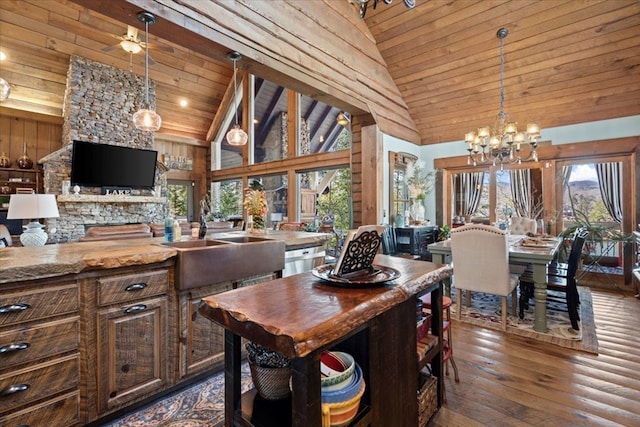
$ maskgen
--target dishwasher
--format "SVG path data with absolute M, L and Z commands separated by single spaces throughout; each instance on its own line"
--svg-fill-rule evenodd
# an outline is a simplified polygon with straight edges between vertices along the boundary
M 306 248 L 290 250 L 285 251 L 285 264 L 283 272 L 283 277 L 285 277 L 300 273 L 309 271 L 316 267 L 325 263 L 325 250 L 324 246 L 315 246 Z

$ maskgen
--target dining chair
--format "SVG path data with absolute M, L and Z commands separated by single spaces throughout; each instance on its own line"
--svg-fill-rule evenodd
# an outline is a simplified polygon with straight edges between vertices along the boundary
M 510 233 L 514 235 L 525 235 L 528 233 L 532 234 L 536 234 L 537 228 L 537 223 L 535 219 L 524 217 L 511 217 Z
M 11 246 L 12 244 L 12 240 L 11 235 L 8 229 L 5 225 L 1 224 L 0 225 L 0 248 L 5 247 Z
M 507 296 L 511 295 L 512 313 L 515 317 L 518 276 L 510 274 L 509 266 L 508 239 L 506 231 L 485 224 L 468 224 L 451 230 L 451 248 L 453 267 L 453 285 L 457 290 L 457 300 L 458 304 L 457 319 L 461 319 L 462 303 L 462 290 L 466 290 L 466 306 L 470 307 L 471 297 L 471 291 L 479 292 L 501 296 L 502 308 L 502 329 L 506 331 L 507 321 Z
M 589 233 L 586 228 L 582 227 L 577 229 L 572 242 L 569 257 L 566 264 L 566 269 L 564 273 L 552 274 L 547 273 L 547 290 L 549 290 L 561 293 L 561 301 L 566 304 L 572 328 L 577 331 L 579 328 L 579 307 L 580 303 L 577 285 L 576 275 L 584 244 Z M 533 296 L 533 279 L 531 270 L 527 269 L 524 274 L 520 277 L 521 287 L 521 292 L 527 292 L 527 300 Z M 553 295 L 547 295 L 547 301 L 559 300 Z

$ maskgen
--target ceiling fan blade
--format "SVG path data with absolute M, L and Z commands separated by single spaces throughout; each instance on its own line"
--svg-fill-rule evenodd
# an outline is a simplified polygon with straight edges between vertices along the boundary
M 149 43 L 149 48 L 161 51 L 168 53 L 173 53 L 175 52 L 173 48 L 170 46 L 159 44 L 153 44 Z
M 155 59 L 154 61 L 153 59 L 150 55 L 148 58 L 149 65 L 155 65 L 156 63 Z
M 119 44 L 115 44 L 117 45 L 108 46 L 101 49 L 101 51 L 107 53 L 112 51 L 118 47 L 119 47 Z
M 136 41 L 138 40 L 138 30 L 137 28 L 132 26 L 128 26 L 127 35 L 127 37 L 129 40 Z

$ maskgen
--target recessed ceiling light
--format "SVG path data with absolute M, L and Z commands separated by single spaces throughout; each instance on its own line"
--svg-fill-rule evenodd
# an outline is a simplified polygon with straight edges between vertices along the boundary
M 186 107 L 188 105 L 188 101 L 185 99 L 183 99 L 179 101 L 180 106 L 182 107 Z
M 6 55 L 3 51 L 0 51 L 0 61 L 5 60 L 7 56 Z

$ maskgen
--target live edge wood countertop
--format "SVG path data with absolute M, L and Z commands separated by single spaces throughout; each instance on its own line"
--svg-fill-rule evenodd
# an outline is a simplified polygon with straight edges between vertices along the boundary
M 366 322 L 409 298 L 433 287 L 436 283 L 452 274 L 451 266 L 409 260 L 383 255 L 377 255 L 374 263 L 400 270 L 400 277 L 381 286 L 348 288 L 325 283 L 309 272 L 257 284 L 249 288 L 242 288 L 204 298 L 199 309 L 199 313 L 223 326 L 229 331 L 282 353 L 290 358 L 303 357 L 354 330 Z
M 10 247 L 0 249 L 0 284 L 60 276 L 80 273 L 87 270 L 116 268 L 157 263 L 165 261 L 178 255 L 176 249 L 162 245 L 163 237 L 151 238 L 62 243 L 58 244 L 51 244 L 39 247 Z M 322 233 L 270 231 L 265 235 L 259 236 L 271 239 L 284 240 L 286 249 L 323 245 L 330 235 Z M 245 235 L 246 231 L 215 234 L 217 237 Z M 212 235 L 207 239 L 216 239 Z

